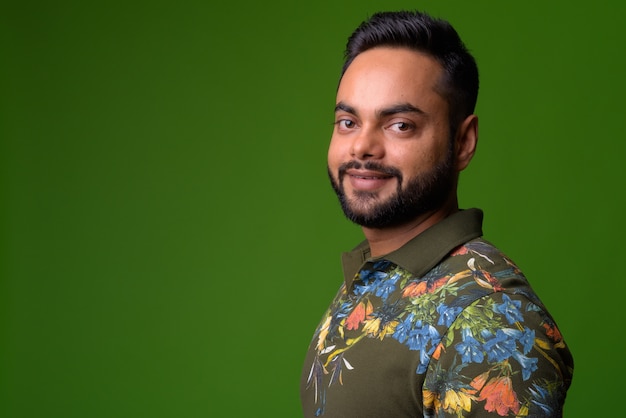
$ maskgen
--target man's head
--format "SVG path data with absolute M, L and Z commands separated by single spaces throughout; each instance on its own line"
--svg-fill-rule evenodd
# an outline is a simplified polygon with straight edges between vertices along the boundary
M 439 62 L 444 71 L 437 87 L 440 93 L 448 103 L 451 134 L 454 134 L 459 123 L 474 112 L 478 94 L 479 82 L 477 65 L 456 31 L 447 21 L 434 18 L 422 12 L 400 11 L 402 12 L 382 12 L 374 14 L 371 18 L 363 22 L 351 35 L 346 46 L 345 61 L 342 70 L 342 76 L 355 58 L 360 54 L 372 48 L 385 47 L 407 48 L 427 55 Z
M 449 68 L 461 68 L 458 55 L 467 54 L 475 70 L 475 64 L 450 26 L 417 13 L 380 13 L 358 28 L 349 40 L 347 59 L 337 93 L 334 129 L 328 155 L 329 176 L 347 217 L 356 223 L 369 228 L 384 228 L 408 223 L 424 215 L 456 202 L 456 184 L 459 171 L 465 168 L 473 155 L 477 137 L 477 120 L 473 113 L 476 92 L 470 106 L 454 95 L 457 76 L 449 75 Z M 456 40 L 456 49 L 451 47 L 450 37 Z

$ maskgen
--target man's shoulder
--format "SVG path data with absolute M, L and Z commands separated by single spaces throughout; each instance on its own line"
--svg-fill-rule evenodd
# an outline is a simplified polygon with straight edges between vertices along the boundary
M 527 294 L 529 299 L 537 299 L 522 271 L 506 254 L 493 244 L 482 237 L 478 237 L 470 240 L 454 248 L 429 270 L 424 274 L 416 275 L 405 271 L 403 275 L 410 278 L 402 283 L 403 287 L 411 287 L 428 289 L 442 295 L 442 299 L 447 304 L 453 304 L 459 307 L 467 306 L 477 299 L 499 292 L 506 292 Z M 403 289 L 403 295 L 422 296 L 422 291 L 416 294 L 408 289 Z M 434 283 L 440 284 L 433 287 Z

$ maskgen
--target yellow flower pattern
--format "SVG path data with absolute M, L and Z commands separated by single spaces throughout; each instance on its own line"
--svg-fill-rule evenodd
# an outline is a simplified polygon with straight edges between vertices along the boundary
M 409 380 L 402 387 L 415 387 L 411 399 L 420 400 L 412 407 L 425 417 L 462 416 L 479 413 L 501 416 L 560 416 L 565 394 L 571 380 L 573 365 L 570 355 L 557 327 L 516 266 L 489 243 L 477 238 L 451 252 L 442 263 L 422 277 L 416 277 L 396 264 L 384 259 L 365 263 L 349 290 L 344 284 L 326 313 L 315 335 L 306 390 L 314 391 L 315 409 L 311 416 L 325 416 L 331 402 L 343 402 L 351 388 L 362 391 L 380 382 L 365 382 L 357 376 L 376 376 L 408 366 L 414 368 L 406 375 Z

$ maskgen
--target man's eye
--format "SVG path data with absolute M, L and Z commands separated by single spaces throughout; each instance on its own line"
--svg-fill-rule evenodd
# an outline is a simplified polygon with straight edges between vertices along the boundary
M 409 123 L 405 122 L 397 122 L 391 125 L 392 130 L 393 129 L 401 132 L 405 132 L 410 130 L 413 129 L 413 125 Z
M 340 129 L 351 129 L 355 127 L 356 125 L 354 121 L 346 119 L 343 119 L 336 122 L 336 123 Z

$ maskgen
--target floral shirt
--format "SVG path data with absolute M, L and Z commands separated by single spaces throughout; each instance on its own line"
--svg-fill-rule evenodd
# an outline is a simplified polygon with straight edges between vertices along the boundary
M 301 398 L 305 417 L 480 417 L 485 416 L 560 417 L 573 371 L 573 359 L 554 321 L 516 265 L 491 244 L 481 238 L 482 211 L 470 209 L 455 214 L 424 232 L 400 249 L 384 257 L 371 260 L 365 242 L 344 257 L 344 272 L 346 279 L 315 332 L 304 365 L 301 384 Z

